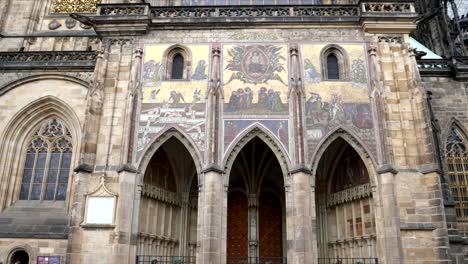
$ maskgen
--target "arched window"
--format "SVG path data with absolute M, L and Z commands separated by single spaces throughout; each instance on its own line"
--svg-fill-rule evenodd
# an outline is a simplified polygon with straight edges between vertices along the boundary
M 468 158 L 467 143 L 461 131 L 455 126 L 451 128 L 451 129 L 447 139 L 446 152 L 446 158 L 450 180 L 450 185 L 455 203 L 455 207 L 458 221 L 468 223 Z M 464 233 L 468 231 L 468 228 L 462 228 Z
M 51 118 L 40 125 L 33 134 L 27 149 L 19 200 L 66 200 L 68 181 L 70 173 L 72 151 L 72 138 L 70 132 L 63 122 L 55 118 Z
M 327 68 L 328 80 L 339 80 L 340 78 L 339 70 L 338 59 L 335 54 L 329 54 L 327 58 Z
M 339 80 L 347 80 L 349 75 L 349 71 L 348 60 L 346 53 L 344 49 L 337 45 L 332 44 L 327 46 L 322 50 L 321 55 L 321 59 L 322 79 L 326 81 L 328 80 L 332 81 Z
M 183 79 L 184 63 L 184 57 L 179 53 L 173 57 L 171 75 L 171 79 Z
M 456 127 L 452 127 L 447 140 L 446 154 L 452 192 L 456 205 L 457 216 L 459 220 L 468 222 L 468 161 L 467 146 L 462 136 L 462 134 Z
M 170 47 L 164 52 L 162 66 L 163 64 L 163 80 L 189 80 L 192 75 L 191 74 L 192 55 L 190 49 L 181 45 L 177 44 Z

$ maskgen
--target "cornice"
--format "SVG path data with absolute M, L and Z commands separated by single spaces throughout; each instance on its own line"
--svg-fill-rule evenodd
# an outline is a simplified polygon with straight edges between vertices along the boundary
M 72 14 L 72 17 L 89 26 L 93 27 L 97 34 L 101 36 L 118 35 L 143 35 L 151 29 L 159 30 L 180 29 L 197 29 L 210 28 L 225 29 L 259 27 L 279 25 L 320 25 L 325 24 L 360 25 L 371 33 L 377 32 L 382 33 L 407 33 L 415 29 L 415 22 L 417 14 L 411 1 L 403 1 L 395 0 L 390 2 L 370 1 L 363 1 L 355 5 L 263 5 L 229 6 L 152 6 L 148 4 L 133 3 L 121 4 L 98 4 L 96 13 L 92 15 L 80 14 Z
M 97 58 L 97 53 L 94 51 L 28 51 L 26 52 L 0 52 L 0 70 L 62 70 L 90 71 L 94 71 Z

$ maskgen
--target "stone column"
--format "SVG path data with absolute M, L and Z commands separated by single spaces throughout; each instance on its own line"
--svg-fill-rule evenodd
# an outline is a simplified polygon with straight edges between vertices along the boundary
M 380 199 L 375 199 L 375 216 L 377 236 L 377 252 L 379 259 L 382 263 L 403 263 L 403 256 L 400 229 L 400 224 L 399 209 L 395 192 L 396 188 L 395 183 L 396 170 L 389 166 L 386 166 L 379 169 L 378 175 L 380 190 Z
M 258 242 L 259 231 L 258 227 L 259 225 L 258 198 L 258 194 L 249 194 L 248 201 L 248 225 L 249 247 L 249 253 L 248 258 L 255 259 L 259 257 L 259 240 Z
M 223 240 L 225 237 L 225 230 L 223 230 L 223 219 L 225 219 L 226 210 L 224 205 L 225 203 L 223 177 L 222 171 L 210 168 L 203 172 L 199 200 L 198 216 L 199 218 L 199 228 L 197 236 L 197 246 L 196 263 L 211 264 L 221 264 L 226 262 L 226 255 L 221 252 L 225 252 Z
M 286 193 L 287 197 L 286 199 L 290 198 L 292 200 L 287 202 L 287 216 L 288 250 L 288 263 L 296 264 L 309 263 L 315 263 L 317 259 L 316 229 L 315 202 L 315 198 L 311 189 L 311 173 L 305 169 L 291 171 L 291 194 Z

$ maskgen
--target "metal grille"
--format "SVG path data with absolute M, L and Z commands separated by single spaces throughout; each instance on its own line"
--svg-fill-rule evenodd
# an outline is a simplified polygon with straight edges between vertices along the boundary
M 447 156 L 447 162 L 449 170 L 449 175 L 451 182 L 450 186 L 452 190 L 453 197 L 456 205 L 456 212 L 458 221 L 464 222 L 468 222 L 468 155 L 462 156 Z
M 136 264 L 195 264 L 195 256 L 157 256 L 143 255 L 139 255 L 141 256 L 137 256 Z
M 378 259 L 376 258 L 319 258 L 318 260 L 318 264 L 378 264 Z
M 458 222 L 468 222 L 468 157 L 467 148 L 460 131 L 455 127 L 451 129 L 447 142 L 446 153 L 447 162 L 450 181 L 450 185 L 455 203 L 457 218 Z
M 226 264 L 287 264 L 287 259 L 284 257 L 228 257 L 227 260 Z

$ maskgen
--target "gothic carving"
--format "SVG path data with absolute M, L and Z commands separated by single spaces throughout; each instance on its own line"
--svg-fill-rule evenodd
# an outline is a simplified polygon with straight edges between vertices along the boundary
M 137 15 L 141 15 L 145 14 L 145 6 L 104 6 L 100 8 L 99 9 L 99 13 L 100 15 L 111 16 L 126 16 Z
M 49 23 L 48 27 L 50 30 L 54 30 L 60 28 L 62 25 L 55 19 L 53 20 Z
M 100 3 L 102 1 L 100 0 L 55 0 L 54 2 L 53 9 L 53 13 L 92 13 L 96 11 L 96 5 Z
M 410 13 L 414 12 L 414 8 L 413 4 L 409 3 L 393 3 L 372 2 L 368 3 L 363 3 L 363 6 L 364 12 L 370 12 L 389 13 Z
M 97 55 L 95 51 L 54 51 L 50 52 L 46 51 L 36 51 L 32 52 L 0 52 L 0 69 L 30 69 L 37 68 L 42 70 L 47 69 L 67 68 L 71 68 L 94 69 L 96 63 Z
M 238 17 L 349 17 L 358 16 L 358 6 L 332 6 L 328 7 L 320 6 L 281 6 L 246 6 L 224 7 L 217 8 L 199 7 L 195 6 L 191 7 L 152 7 L 151 13 L 153 19 L 162 18 L 192 18 L 215 17 L 227 17 L 231 18 Z
M 390 43 L 394 44 L 395 43 L 402 44 L 403 42 L 403 38 L 400 36 L 378 36 L 378 42 L 381 43 Z
M 327 198 L 327 206 L 330 207 L 337 205 L 342 204 L 361 199 L 371 197 L 372 195 L 371 185 L 368 183 L 366 184 L 365 184 L 346 189 L 342 191 L 330 194 Z

